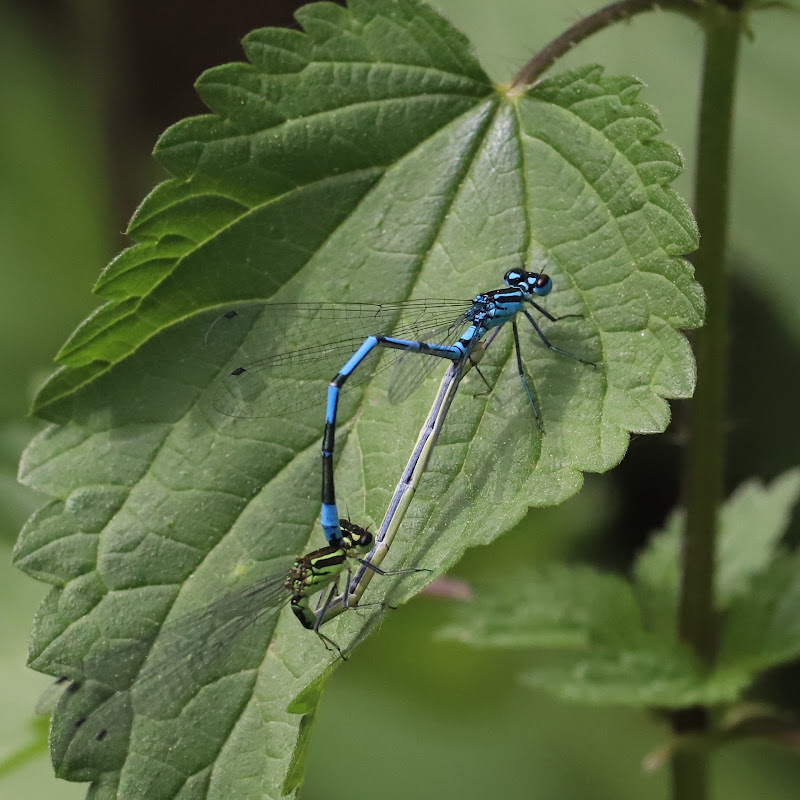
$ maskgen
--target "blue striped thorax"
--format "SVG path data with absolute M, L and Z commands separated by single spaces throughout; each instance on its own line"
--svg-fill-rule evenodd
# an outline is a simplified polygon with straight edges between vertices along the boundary
M 486 330 L 502 325 L 520 311 L 524 302 L 529 301 L 532 295 L 543 296 L 549 294 L 552 288 L 552 280 L 545 273 L 528 272 L 521 270 L 510 270 L 503 278 L 508 288 L 494 290 L 477 295 L 474 299 L 472 305 L 464 315 L 477 326 Z

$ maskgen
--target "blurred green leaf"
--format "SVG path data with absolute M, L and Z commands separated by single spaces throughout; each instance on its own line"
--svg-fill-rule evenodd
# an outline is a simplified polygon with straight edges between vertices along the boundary
M 476 603 L 458 606 L 456 622 L 444 630 L 443 636 L 481 647 L 510 647 L 557 651 L 538 655 L 535 668 L 525 673 L 523 681 L 566 699 L 595 704 L 612 703 L 629 705 L 675 707 L 733 701 L 760 671 L 800 655 L 800 624 L 795 620 L 800 593 L 800 554 L 776 559 L 779 540 L 789 522 L 790 512 L 800 493 L 800 470 L 791 470 L 766 487 L 757 481 L 748 481 L 736 491 L 722 509 L 718 555 L 719 609 L 725 610 L 721 634 L 721 654 L 714 671 L 707 675 L 687 648 L 675 639 L 675 609 L 679 577 L 678 550 L 683 524 L 682 513 L 673 514 L 664 530 L 655 537 L 636 563 L 634 587 L 619 577 L 599 573 L 585 567 L 553 568 L 546 571 L 506 574 L 479 597 Z
M 336 664 L 332 665 L 299 693 L 292 701 L 286 710 L 291 713 L 302 715 L 299 727 L 297 742 L 286 776 L 282 789 L 283 794 L 287 794 L 298 788 L 303 782 L 311 739 L 311 733 L 316 713 L 323 692 Z
M 483 590 L 478 589 L 478 602 L 456 605 L 456 622 L 442 631 L 442 637 L 458 640 L 479 647 L 542 648 L 567 648 L 583 650 L 595 642 L 610 646 L 637 639 L 643 634 L 637 605 L 629 586 L 623 579 L 585 567 L 554 566 L 537 571 L 522 569 L 505 574 Z
M 521 676 L 523 682 L 567 700 L 596 704 L 678 707 L 699 703 L 716 703 L 734 699 L 751 678 L 746 671 L 725 670 L 706 676 L 689 649 L 672 638 L 663 638 L 644 629 L 636 599 L 629 584 L 621 578 L 584 567 L 553 567 L 538 571 L 519 571 L 502 577 L 478 595 L 477 602 L 457 607 L 457 621 L 442 631 L 442 636 L 482 647 L 508 647 L 537 649 L 536 665 Z
M 718 549 L 718 567 L 715 583 L 718 609 L 726 609 L 735 599 L 749 597 L 753 579 L 766 570 L 776 554 L 779 543 L 789 524 L 793 510 L 800 496 L 800 470 L 793 469 L 778 477 L 768 486 L 757 480 L 748 481 L 738 487 L 721 509 Z
M 768 569 L 753 581 L 749 592 L 732 603 L 726 615 L 721 637 L 719 663 L 727 668 L 759 672 L 797 658 L 800 653 L 800 616 L 797 611 L 800 600 L 800 551 L 790 555 L 783 555 L 775 560 Z
M 309 545 L 317 515 L 321 414 L 310 412 L 267 421 L 221 418 L 208 398 L 239 352 L 240 340 L 205 349 L 203 337 L 220 306 L 241 300 L 400 300 L 442 294 L 467 298 L 498 283 L 506 269 L 546 265 L 558 288 L 546 305 L 554 314 L 581 313 L 584 317 L 548 330 L 557 345 L 600 363 L 592 370 L 537 347 L 534 331 L 525 331 L 523 346 L 546 429 L 542 437 L 523 402 L 508 335 L 484 363 L 495 388 L 488 400 L 461 393 L 392 555 L 401 563 L 429 566 L 431 574 L 373 583 L 370 592 L 397 605 L 455 562 L 466 547 L 489 542 L 521 520 L 528 506 L 557 503 L 580 488 L 582 470 L 605 471 L 624 455 L 630 431 L 662 431 L 670 419 L 666 397 L 687 397 L 694 387 L 694 363 L 679 329 L 701 324 L 703 295 L 682 255 L 696 246 L 696 228 L 687 207 L 668 187 L 683 165 L 674 148 L 654 138 L 661 130 L 656 111 L 639 101 L 640 82 L 590 67 L 541 83 L 524 96 L 508 96 L 490 85 L 460 34 L 421 3 L 354 0 L 347 9 L 323 2 L 297 12 L 305 31 L 257 30 L 244 41 L 250 64 L 227 65 L 204 74 L 197 87 L 214 114 L 180 123 L 165 133 L 156 154 L 175 177 L 153 190 L 129 228 L 138 243 L 114 260 L 97 285 L 108 302 L 82 325 L 60 353 L 64 366 L 41 391 L 38 411 L 55 423 L 33 441 L 22 462 L 23 480 L 56 498 L 28 521 L 15 552 L 17 564 L 54 587 L 36 620 L 31 658 L 34 668 L 83 680 L 55 718 L 59 774 L 93 782 L 94 797 L 278 795 L 285 778 L 295 786 L 309 727 L 286 705 L 330 666 L 331 655 L 289 615 L 261 622 L 236 665 L 212 682 L 175 687 L 193 698 L 180 708 L 145 714 L 128 698 L 149 688 L 135 682 L 161 625 L 256 579 Z M 351 397 L 343 409 L 337 484 L 347 514 L 378 519 L 424 416 L 436 378 L 405 403 L 401 414 L 385 402 L 386 375 Z M 344 648 L 361 639 L 380 617 L 350 613 L 325 629 Z M 115 723 L 100 740 L 96 719 Z
M 800 470 L 795 469 L 785 473 L 767 486 L 755 479 L 742 483 L 721 508 L 717 552 L 717 570 L 715 578 L 716 605 L 719 610 L 727 609 L 736 598 L 750 597 L 752 580 L 768 567 L 789 524 L 792 510 L 800 494 Z M 652 537 L 648 546 L 638 557 L 634 569 L 637 590 L 650 628 L 665 631 L 675 630 L 677 595 L 680 577 L 679 566 L 679 550 L 685 522 L 684 512 L 678 511 L 671 515 L 664 529 Z
M 670 645 L 653 639 L 651 647 L 632 649 L 628 651 L 598 649 L 581 657 L 567 653 L 546 654 L 534 668 L 521 674 L 521 681 L 528 686 L 542 689 L 564 700 L 595 705 L 621 705 L 645 708 L 650 707 L 681 708 L 697 704 L 710 705 L 734 701 L 752 679 L 746 670 L 718 670 L 705 677 L 689 650 L 677 644 Z
M 677 602 L 680 579 L 679 548 L 685 522 L 685 515 L 682 510 L 672 511 L 667 520 L 664 529 L 652 536 L 646 548 L 640 553 L 635 562 L 633 572 L 634 585 L 648 629 L 669 637 L 677 628 Z

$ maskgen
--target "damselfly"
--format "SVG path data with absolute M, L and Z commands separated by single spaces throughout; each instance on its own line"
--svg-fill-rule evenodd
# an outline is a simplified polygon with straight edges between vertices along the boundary
M 213 400 L 216 410 L 233 417 L 269 417 L 306 408 L 322 399 L 318 382 L 338 368 L 329 384 L 322 447 L 322 498 L 321 521 L 327 540 L 334 545 L 342 540 L 333 479 L 336 419 L 340 393 L 346 384 L 362 383 L 380 369 L 397 365 L 389 391 L 389 402 L 399 402 L 414 391 L 440 358 L 464 364 L 487 332 L 510 321 L 513 333 L 518 374 L 537 422 L 540 417 L 524 370 L 516 316 L 521 313 L 531 324 L 542 342 L 551 350 L 585 364 L 594 364 L 552 345 L 527 307 L 533 308 L 551 322 L 582 316 L 578 313 L 555 317 L 532 298 L 549 295 L 553 283 L 546 274 L 512 269 L 504 275 L 505 288 L 479 294 L 470 301 L 436 300 L 410 301 L 400 304 L 264 304 L 241 311 L 230 311 L 215 322 L 209 334 L 229 336 L 223 329 L 232 325 L 245 344 L 240 363 L 220 382 Z M 286 337 L 276 335 L 288 329 L 308 345 L 297 349 L 285 348 Z M 379 365 L 374 357 L 380 348 L 392 352 Z M 406 357 L 413 353 L 431 357 L 420 359 Z
M 57 682 L 65 686 L 54 718 L 51 742 L 54 764 L 70 761 L 77 753 L 81 759 L 104 743 L 108 750 L 116 738 L 126 736 L 134 713 L 155 720 L 172 719 L 185 712 L 206 691 L 212 692 L 229 678 L 236 679 L 258 667 L 280 609 L 287 602 L 303 627 L 316 633 L 326 647 L 345 657 L 337 644 L 318 630 L 336 597 L 339 578 L 345 574 L 348 585 L 353 567 L 367 564 L 362 557 L 373 547 L 373 534 L 343 518 L 339 522 L 343 533 L 340 546 L 329 545 L 298 558 L 289 566 L 228 594 L 193 613 L 186 614 L 146 637 L 116 642 L 114 649 L 100 649 L 87 658 L 75 675 L 63 675 Z M 385 575 L 412 573 L 415 569 L 387 572 L 368 564 L 369 571 Z M 312 609 L 311 599 L 320 592 L 320 602 Z

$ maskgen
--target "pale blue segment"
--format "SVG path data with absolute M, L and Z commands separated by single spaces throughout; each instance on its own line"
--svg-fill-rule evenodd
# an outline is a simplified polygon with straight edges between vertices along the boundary
M 333 424 L 335 418 L 337 403 L 338 403 L 339 387 L 330 385 L 328 389 L 325 420 L 327 424 Z
M 340 371 L 340 375 L 348 376 L 375 346 L 379 340 L 374 336 L 369 336 Z
M 321 509 L 321 524 L 325 532 L 327 540 L 332 544 L 338 544 L 342 537 L 339 525 L 339 518 L 336 504 L 323 503 Z M 334 534 L 332 539 L 331 533 Z

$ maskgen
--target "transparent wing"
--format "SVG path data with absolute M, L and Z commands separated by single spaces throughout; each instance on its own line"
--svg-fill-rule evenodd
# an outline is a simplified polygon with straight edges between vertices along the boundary
M 459 300 L 421 300 L 395 304 L 257 304 L 228 312 L 213 323 L 206 337 L 209 347 L 237 348 L 236 359 L 229 373 L 219 384 L 214 395 L 214 407 L 226 416 L 251 418 L 280 416 L 324 403 L 327 384 L 370 334 L 378 334 L 437 343 L 436 332 L 463 324 L 463 313 L 471 303 Z M 348 381 L 345 388 L 363 383 L 376 373 L 394 365 L 404 352 L 380 348 L 369 355 Z M 425 357 L 431 370 L 441 359 Z
M 388 399 L 391 404 L 400 403 L 412 394 L 425 378 L 442 359 L 425 355 L 409 351 L 398 351 L 399 355 L 394 361 L 394 368 L 388 392 Z M 429 341 L 439 344 L 452 345 L 459 339 L 468 322 L 463 315 L 431 332 Z
M 203 689 L 220 684 L 226 678 L 257 667 L 263 658 L 264 644 L 270 637 L 280 609 L 290 596 L 285 583 L 293 559 L 286 559 L 286 566 L 263 578 L 228 594 L 198 610 L 180 617 L 149 636 L 119 642 L 115 647 L 95 653 L 85 660 L 80 676 L 70 682 L 59 680 L 64 689 L 53 723 L 51 745 L 55 764 L 91 762 L 95 755 L 101 764 L 107 764 L 108 753 L 126 742 L 135 714 L 154 719 L 171 719 L 179 716 L 183 710 Z
M 276 613 L 291 596 L 285 585 L 290 561 L 286 567 L 244 587 L 227 594 L 196 612 L 188 614 L 166 625 L 157 639 L 139 676 L 132 686 L 136 710 L 149 716 L 158 715 L 172 716 L 169 709 L 182 707 L 191 695 L 200 688 L 234 671 L 246 668 L 243 663 L 254 650 L 263 655 L 263 643 L 268 636 L 267 627 L 275 621 Z

